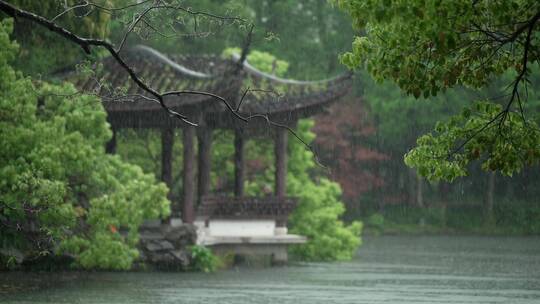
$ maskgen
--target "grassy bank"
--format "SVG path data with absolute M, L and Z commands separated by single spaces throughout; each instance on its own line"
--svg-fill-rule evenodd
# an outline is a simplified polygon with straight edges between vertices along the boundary
M 361 220 L 365 223 L 364 235 L 376 235 L 385 234 L 392 235 L 451 234 L 496 235 L 540 235 L 540 208 L 523 203 L 499 203 L 494 206 L 493 213 L 487 215 L 480 205 L 472 205 L 450 206 L 446 208 L 422 208 L 407 206 L 390 206 L 379 212 L 373 212 Z

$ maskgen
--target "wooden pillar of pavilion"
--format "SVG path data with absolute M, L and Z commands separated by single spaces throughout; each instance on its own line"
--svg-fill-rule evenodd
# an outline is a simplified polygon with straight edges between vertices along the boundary
M 195 204 L 195 166 L 196 160 L 194 144 L 195 134 L 195 127 L 191 126 L 186 126 L 183 130 L 183 206 L 182 219 L 184 223 L 193 223 L 195 218 L 195 212 L 194 208 Z
M 204 196 L 208 195 L 210 191 L 211 181 L 210 177 L 211 173 L 211 161 L 212 129 L 203 127 L 198 131 L 198 190 L 199 204 Z
M 277 129 L 277 133 L 275 139 L 274 149 L 275 155 L 275 195 L 278 197 L 286 197 L 286 187 L 287 165 L 287 150 L 288 134 L 286 129 L 279 128 L 281 129 Z
M 274 146 L 275 158 L 275 195 L 279 198 L 284 198 L 286 195 L 286 187 L 287 165 L 287 154 L 288 130 L 279 128 L 277 129 Z M 286 229 L 286 219 L 278 219 L 276 222 L 277 229 Z
M 117 131 L 116 129 L 111 127 L 112 135 L 112 137 L 106 144 L 105 150 L 107 154 L 115 154 L 116 152 L 117 140 L 116 135 Z
M 244 193 L 245 161 L 244 148 L 245 143 L 242 130 L 235 130 L 234 145 L 235 149 L 234 160 L 235 172 L 234 191 L 235 197 L 243 197 Z
M 169 189 L 167 196 L 172 203 L 171 191 L 172 185 L 172 157 L 174 142 L 174 130 L 171 128 L 165 128 L 161 130 L 161 181 L 165 183 Z M 164 220 L 164 222 L 169 222 L 170 218 Z

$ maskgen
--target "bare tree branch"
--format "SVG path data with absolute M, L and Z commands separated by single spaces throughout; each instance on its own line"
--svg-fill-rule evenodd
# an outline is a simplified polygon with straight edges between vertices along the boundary
M 148 100 L 158 102 L 161 106 L 168 114 L 181 120 L 187 124 L 193 126 L 197 126 L 197 123 L 191 121 L 184 115 L 173 110 L 165 104 L 164 98 L 168 96 L 195 95 L 199 95 L 211 97 L 225 105 L 228 111 L 238 119 L 246 123 L 253 119 L 259 118 L 267 121 L 269 125 L 280 128 L 286 129 L 306 147 L 314 154 L 317 162 L 320 166 L 324 167 L 320 162 L 312 146 L 304 140 L 290 127 L 284 124 L 272 121 L 267 114 L 255 114 L 247 116 L 242 115 L 239 111 L 241 104 L 248 92 L 253 91 L 260 91 L 247 89 L 242 96 L 236 109 L 224 98 L 218 95 L 208 92 L 189 90 L 172 91 L 161 93 L 145 82 L 126 62 L 120 53 L 129 33 L 131 33 L 135 27 L 151 10 L 158 9 L 173 9 L 183 11 L 194 16 L 205 16 L 221 20 L 236 21 L 246 22 L 245 20 L 235 17 L 227 17 L 204 12 L 194 11 L 189 8 L 167 4 L 162 4 L 161 1 L 156 1 L 156 4 L 148 7 L 136 17 L 124 35 L 120 45 L 116 50 L 113 44 L 105 40 L 81 37 L 54 22 L 54 21 L 72 10 L 83 7 L 94 7 L 109 12 L 130 8 L 143 4 L 151 2 L 150 0 L 140 2 L 135 4 L 117 8 L 109 8 L 87 1 L 85 3 L 68 8 L 50 20 L 31 12 L 20 9 L 3 0 L 0 0 L 0 11 L 16 19 L 18 18 L 27 20 L 40 26 L 79 46 L 85 53 L 90 54 L 93 47 L 100 47 L 106 49 L 114 59 L 129 75 L 131 79 L 139 88 L 148 93 L 153 97 L 135 94 L 139 97 Z M 250 27 L 242 51 L 239 62 L 239 69 L 241 69 L 244 61 L 246 60 L 251 42 L 254 25 L 250 23 Z
M 126 62 L 112 44 L 104 40 L 99 39 L 83 38 L 47 19 L 36 14 L 18 8 L 2 0 L 0 3 L 0 11 L 1 11 L 14 18 L 21 18 L 35 23 L 46 28 L 52 32 L 57 34 L 79 46 L 88 54 L 91 54 L 91 46 L 101 47 L 105 48 L 110 54 L 129 75 L 131 79 L 135 82 L 138 87 L 155 97 L 163 109 L 172 116 L 177 118 L 190 125 L 197 126 L 197 124 L 188 120 L 188 117 L 173 110 L 164 103 L 163 95 L 158 92 L 143 81 Z M 233 109 L 227 103 L 229 109 Z M 199 93 L 193 92 L 191 94 L 197 94 Z M 225 101 L 222 97 L 220 100 Z
M 513 103 L 517 100 L 519 108 L 519 112 L 525 126 L 528 127 L 519 90 L 520 85 L 527 82 L 527 77 L 529 57 L 532 50 L 531 40 L 534 28 L 540 19 L 540 10 L 534 16 L 526 21 L 514 23 L 520 25 L 515 31 L 509 34 L 498 32 L 484 28 L 474 23 L 473 24 L 474 29 L 464 32 L 467 33 L 481 33 L 485 35 L 489 38 L 479 45 L 498 44 L 498 45 L 485 61 L 482 62 L 480 67 L 486 63 L 492 60 L 496 53 L 509 43 L 513 43 L 517 41 L 523 33 L 526 33 L 525 41 L 523 43 L 523 50 L 521 68 L 518 74 L 514 80 L 508 87 L 512 87 L 509 100 L 506 104 L 505 108 L 481 127 L 476 130 L 457 147 L 448 154 L 448 158 L 457 153 L 467 145 L 472 140 L 481 133 L 492 126 L 498 121 L 499 131 L 503 137 L 502 129 L 507 118 L 510 113 Z

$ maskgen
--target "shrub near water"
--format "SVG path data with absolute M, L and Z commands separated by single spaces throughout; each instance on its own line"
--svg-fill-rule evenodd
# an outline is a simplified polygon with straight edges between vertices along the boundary
M 211 251 L 211 250 L 203 246 L 196 245 L 191 247 L 191 268 L 196 271 L 211 272 L 215 271 L 219 264 L 219 260 Z
M 316 168 L 313 154 L 300 142 L 294 139 L 289 142 L 289 154 L 287 184 L 287 192 L 299 197 L 299 205 L 290 217 L 291 232 L 309 237 L 306 244 L 291 247 L 292 253 L 305 260 L 347 260 L 352 258 L 361 242 L 360 235 L 362 228 L 362 223 L 358 221 L 352 222 L 349 226 L 339 219 L 345 211 L 344 203 L 340 201 L 341 191 L 340 185 L 324 177 L 318 177 L 318 182 L 308 173 Z M 300 137 L 309 142 L 313 140 L 315 136 L 310 130 L 314 123 L 310 120 L 301 120 L 298 125 L 297 131 Z
M 112 137 L 106 119 L 106 114 L 99 100 L 93 96 L 79 95 L 71 85 L 57 86 L 42 84 L 35 88 L 31 81 L 12 69 L 8 62 L 14 59 L 17 46 L 8 39 L 13 25 L 10 19 L 0 22 L 0 146 L 0 250 L 1 260 L 14 260 L 7 257 L 15 252 L 28 258 L 46 255 L 55 252 L 73 255 L 78 266 L 86 268 L 128 269 L 138 253 L 135 247 L 138 241 L 138 227 L 145 218 L 158 218 L 169 213 L 169 203 L 166 197 L 167 189 L 165 185 L 157 182 L 153 176 L 144 174 L 140 168 L 121 161 L 119 157 L 105 154 L 104 145 Z

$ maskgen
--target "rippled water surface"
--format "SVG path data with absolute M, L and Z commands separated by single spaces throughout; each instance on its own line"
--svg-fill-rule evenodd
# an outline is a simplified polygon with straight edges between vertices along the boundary
M 423 303 L 540 303 L 540 238 L 431 237 L 386 237 L 366 238 L 354 261 L 343 263 L 303 263 L 281 268 L 259 269 L 240 268 L 211 274 L 187 273 L 0 273 L 0 303 L 255 303 Z

